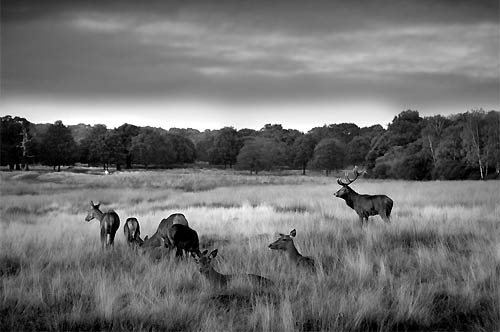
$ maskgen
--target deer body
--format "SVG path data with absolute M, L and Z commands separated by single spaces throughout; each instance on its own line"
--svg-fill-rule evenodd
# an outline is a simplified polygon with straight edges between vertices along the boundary
M 213 286 L 221 288 L 227 287 L 227 286 L 232 280 L 241 278 L 246 279 L 253 285 L 263 286 L 265 287 L 274 285 L 273 281 L 267 278 L 258 275 L 252 274 L 243 274 L 239 275 L 223 274 L 217 271 L 213 268 L 211 264 L 211 260 L 216 257 L 218 249 L 214 249 L 211 253 L 207 255 L 208 251 L 207 249 L 202 253 L 192 253 L 192 255 L 195 259 L 199 266 L 200 272 Z
M 295 265 L 305 267 L 310 269 L 315 270 L 315 262 L 313 258 L 301 255 L 296 248 L 294 244 L 293 239 L 296 235 L 296 231 L 295 229 L 290 232 L 289 236 L 281 233 L 279 238 L 268 246 L 272 250 L 280 250 L 285 251 L 289 258 Z
M 128 244 L 131 248 L 135 248 L 142 245 L 143 241 L 140 236 L 140 227 L 139 223 L 137 219 L 133 217 L 129 218 L 128 217 L 124 225 L 124 233 L 126 240 Z
M 199 253 L 199 240 L 197 232 L 188 226 L 180 224 L 173 224 L 167 231 L 168 246 L 172 249 L 176 248 L 176 256 L 182 256 L 182 250 L 186 251 L 191 252 Z
M 158 227 L 156 232 L 150 238 L 145 238 L 143 244 L 140 246 L 145 247 L 161 247 L 161 238 L 166 239 L 168 238 L 168 231 L 171 226 L 175 224 L 179 224 L 183 225 L 188 226 L 188 222 L 184 215 L 179 213 L 174 213 L 176 214 L 171 214 L 168 218 L 162 219 Z
M 94 204 L 91 200 L 91 208 L 85 220 L 88 222 L 95 218 L 100 221 L 100 234 L 101 244 L 102 248 L 107 247 L 113 246 L 116 232 L 120 226 L 120 222 L 118 214 L 114 210 L 110 210 L 104 214 L 99 208 L 101 204 Z
M 368 217 L 371 216 L 380 215 L 383 220 L 388 223 L 390 222 L 390 216 L 394 201 L 385 195 L 371 195 L 359 194 L 349 187 L 349 184 L 355 181 L 360 174 L 355 166 L 354 170 L 355 178 L 351 180 L 346 173 L 346 180 L 345 182 L 338 178 L 336 182 L 343 187 L 333 194 L 335 197 L 343 198 L 348 206 L 355 210 L 359 218 L 361 226 L 368 221 Z

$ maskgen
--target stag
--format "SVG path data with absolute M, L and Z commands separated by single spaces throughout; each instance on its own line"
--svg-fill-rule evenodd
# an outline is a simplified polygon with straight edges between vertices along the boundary
M 273 281 L 264 277 L 258 275 L 252 274 L 233 275 L 229 274 L 223 274 L 215 270 L 211 264 L 212 259 L 216 257 L 218 250 L 214 249 L 208 255 L 208 250 L 204 250 L 203 253 L 198 252 L 196 253 L 190 253 L 196 262 L 199 266 L 200 273 L 214 286 L 220 288 L 225 287 L 233 280 L 237 278 L 245 279 L 253 285 L 261 286 L 265 287 L 274 285 Z
M 103 249 L 114 245 L 114 238 L 117 231 L 120 225 L 120 220 L 118 215 L 115 211 L 111 210 L 105 213 L 101 212 L 99 208 L 101 204 L 94 204 L 91 200 L 90 202 L 91 208 L 88 213 L 85 219 L 88 222 L 95 218 L 100 221 L 100 232 L 101 245 Z
M 179 224 L 183 225 L 188 226 L 188 222 L 184 215 L 179 213 L 174 213 L 176 214 L 171 214 L 168 218 L 162 219 L 158 227 L 156 232 L 150 237 L 146 237 L 142 245 L 140 245 L 144 248 L 151 247 L 160 247 L 162 242 L 161 243 L 161 238 L 167 239 L 168 237 L 167 233 L 170 227 L 175 224 Z
M 279 233 L 279 238 L 268 246 L 270 250 L 281 250 L 286 252 L 289 257 L 289 259 L 293 262 L 298 266 L 305 267 L 310 269 L 314 271 L 315 269 L 315 263 L 314 259 L 310 257 L 302 256 L 295 247 L 293 239 L 296 235 L 296 231 L 294 228 L 289 235 Z
M 124 233 L 126 240 L 126 241 L 131 248 L 137 248 L 137 247 L 142 245 L 143 241 L 140 236 L 140 227 L 139 223 L 137 219 L 133 217 L 129 218 L 128 217 L 124 225 Z
M 353 179 L 349 178 L 348 173 L 346 172 L 344 181 L 340 178 L 337 179 L 337 183 L 343 187 L 333 194 L 335 196 L 344 199 L 347 205 L 351 208 L 355 210 L 359 217 L 361 228 L 365 222 L 367 222 L 369 216 L 381 215 L 380 216 L 386 223 L 390 223 L 390 216 L 393 205 L 393 200 L 385 195 L 373 195 L 359 194 L 348 186 L 357 179 L 361 173 L 358 170 L 355 166 L 353 171 L 354 175 Z

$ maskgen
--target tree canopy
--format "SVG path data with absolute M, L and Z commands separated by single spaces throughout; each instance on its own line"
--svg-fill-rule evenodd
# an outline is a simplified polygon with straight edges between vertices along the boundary
M 127 123 L 111 130 L 102 125 L 87 125 L 65 126 L 60 120 L 53 124 L 33 124 L 23 118 L 8 116 L 1 117 L 1 164 L 12 169 L 26 168 L 28 163 L 41 162 L 55 167 L 79 161 L 91 165 L 100 165 L 106 168 L 113 164 L 119 169 L 124 165 L 128 167 L 174 167 L 197 162 L 218 166 L 231 167 L 236 164 L 237 168 L 257 172 L 275 169 L 300 169 L 304 175 L 306 170 L 339 171 L 361 164 L 368 171 L 367 176 L 378 178 L 392 178 L 414 180 L 443 179 L 484 179 L 500 177 L 500 112 L 474 109 L 467 112 L 446 116 L 438 115 L 423 117 L 415 110 L 406 110 L 395 116 L 386 129 L 379 125 L 361 128 L 352 123 L 331 124 L 313 128 L 307 133 L 285 128 L 280 124 L 267 124 L 259 130 L 225 127 L 218 130 L 208 130 L 201 132 L 195 129 L 172 128 L 168 131 L 161 128 L 139 127 Z

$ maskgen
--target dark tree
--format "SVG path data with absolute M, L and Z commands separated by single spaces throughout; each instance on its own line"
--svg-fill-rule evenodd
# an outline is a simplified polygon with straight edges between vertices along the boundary
M 75 156 L 77 149 L 76 144 L 72 136 L 70 129 L 63 124 L 62 121 L 56 121 L 54 124 L 49 126 L 42 140 L 42 144 L 43 160 L 45 164 L 52 166 L 59 171 L 62 165 L 69 165 L 73 164 L 76 158 Z
M 90 129 L 87 134 L 81 141 L 78 147 L 79 161 L 82 163 L 86 163 L 90 165 L 94 165 L 102 163 L 105 167 L 105 161 L 102 155 L 105 151 L 104 150 L 104 143 L 107 132 L 108 131 L 105 125 L 97 124 Z
M 136 162 L 144 165 L 146 168 L 151 165 L 156 165 L 165 166 L 175 163 L 177 155 L 171 140 L 167 140 L 166 135 L 148 128 L 146 129 L 142 129 L 138 135 L 132 138 L 131 151 L 133 157 Z
M 327 177 L 331 172 L 333 170 L 342 168 L 344 164 L 345 153 L 337 139 L 331 138 L 327 138 L 320 141 L 316 146 L 314 150 L 314 154 L 312 164 L 314 168 L 318 169 L 325 170 Z
M 209 151 L 210 159 L 211 164 L 224 164 L 225 169 L 228 164 L 231 169 L 232 165 L 236 162 L 237 156 L 242 145 L 242 143 L 238 136 L 237 132 L 234 128 L 230 127 L 225 127 L 219 131 L 219 133 L 215 136 L 214 141 L 213 148 Z
M 364 164 L 366 156 L 370 150 L 371 144 L 371 138 L 367 136 L 356 136 L 347 144 L 346 149 L 346 164 L 353 165 L 360 165 Z
M 284 159 L 285 145 L 286 144 L 277 142 L 274 139 L 262 137 L 255 137 L 255 138 L 247 140 L 238 154 L 236 168 L 248 170 L 257 173 L 263 170 L 269 170 L 273 167 L 281 165 Z
M 139 127 L 125 123 L 121 126 L 115 129 L 117 135 L 119 139 L 119 145 L 121 145 L 121 149 L 120 153 L 124 155 L 124 163 L 126 164 L 126 168 L 130 170 L 132 163 L 132 159 L 131 150 L 132 138 L 139 134 Z M 117 163 L 117 170 L 120 166 L 120 163 Z
M 486 125 L 485 131 L 486 139 L 485 137 L 486 172 L 488 173 L 489 168 L 492 168 L 496 175 L 497 178 L 500 174 L 500 112 L 491 111 L 486 114 L 484 121 L 485 127 Z
M 0 162 L 2 166 L 9 165 L 9 169 L 13 170 L 14 169 L 19 170 L 22 168 L 26 170 L 28 169 L 28 164 L 34 152 L 34 145 L 30 131 L 30 123 L 26 119 L 18 117 L 13 118 L 7 115 L 1 118 L 0 137 Z
M 454 122 L 445 128 L 439 145 L 436 149 L 436 162 L 433 171 L 433 179 L 444 179 L 449 180 L 462 179 L 467 177 L 469 172 L 467 169 L 467 165 L 465 159 L 466 154 L 463 145 L 462 133 L 463 131 L 463 123 L 458 122 Z
M 388 132 L 391 146 L 403 146 L 410 143 L 415 141 L 420 138 L 421 131 L 425 124 L 423 120 L 420 116 L 418 111 L 411 110 L 407 110 L 402 112 L 394 118 L 392 123 L 388 127 Z
M 196 140 L 195 145 L 197 160 L 205 162 L 210 162 L 210 156 L 209 152 L 213 149 L 214 145 L 215 137 L 218 131 L 206 130 L 198 135 Z
M 312 136 L 308 134 L 298 137 L 295 141 L 293 146 L 294 158 L 294 164 L 302 168 L 302 174 L 305 175 L 307 166 L 313 157 L 314 153 L 314 149 L 316 144 L 316 142 Z
M 189 163 L 193 163 L 196 159 L 196 151 L 194 143 L 190 139 L 177 135 L 167 134 L 165 137 L 167 144 L 171 144 L 175 152 L 175 162 L 180 164 Z

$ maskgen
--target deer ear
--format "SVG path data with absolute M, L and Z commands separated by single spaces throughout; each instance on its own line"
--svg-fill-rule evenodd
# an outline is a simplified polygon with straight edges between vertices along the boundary
M 92 200 L 91 199 L 90 204 L 93 208 L 94 204 Z
M 286 234 L 280 233 L 278 233 L 280 237 L 284 237 L 285 235 Z
M 204 250 L 201 254 L 203 256 L 205 256 L 208 252 L 208 250 Z
M 218 250 L 219 249 L 214 249 L 209 255 L 210 258 L 215 258 L 217 256 Z
M 294 229 L 290 232 L 290 236 L 293 237 L 297 236 L 296 235 L 296 230 Z
M 144 239 L 144 241 L 146 241 L 150 238 L 149 237 L 147 234 Z

